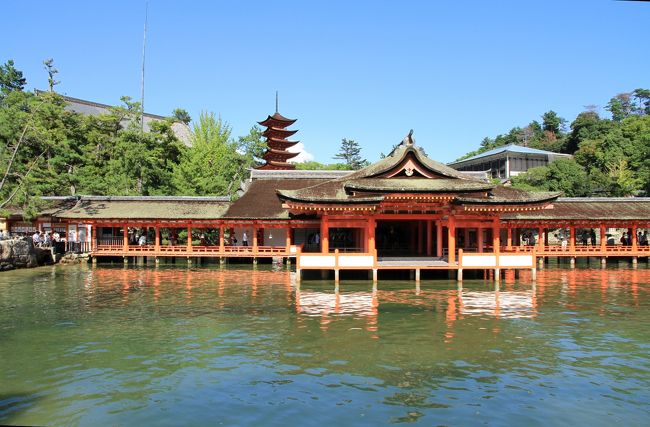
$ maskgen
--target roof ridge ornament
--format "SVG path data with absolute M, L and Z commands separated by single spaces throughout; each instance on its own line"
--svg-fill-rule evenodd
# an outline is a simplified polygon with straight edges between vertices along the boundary
M 409 147 L 414 145 L 415 143 L 415 141 L 413 137 L 412 138 L 413 133 L 413 129 L 411 129 L 406 137 L 403 139 L 402 144 L 404 146 Z

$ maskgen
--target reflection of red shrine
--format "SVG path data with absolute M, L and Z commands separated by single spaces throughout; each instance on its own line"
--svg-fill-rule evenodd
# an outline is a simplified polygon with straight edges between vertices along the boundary
M 295 122 L 277 113 L 263 121 L 268 148 L 264 156 L 265 164 L 252 172 L 240 197 L 234 202 L 218 197 L 80 197 L 74 207 L 64 209 L 53 216 L 70 227 L 89 227 L 88 245 L 94 259 L 105 257 L 181 257 L 190 260 L 198 258 L 262 258 L 281 257 L 295 260 L 298 275 L 305 270 L 333 270 L 337 281 L 341 270 L 367 270 L 376 279 L 379 270 L 414 270 L 417 281 L 421 270 L 454 270 L 461 280 L 463 270 L 529 269 L 534 276 L 537 257 L 636 257 L 650 255 L 650 247 L 641 245 L 637 238 L 637 232 L 650 226 L 650 199 L 558 199 L 558 193 L 532 193 L 479 180 L 431 159 L 414 142 L 410 134 L 386 158 L 358 171 L 296 171 L 288 161 L 296 154 L 286 151 L 296 143 L 288 140 L 296 131 L 286 129 Z M 623 245 L 607 240 L 607 229 L 612 227 L 627 228 L 633 239 Z M 565 245 L 549 241 L 549 231 L 559 229 L 567 237 Z M 588 245 L 577 238 L 590 232 Z

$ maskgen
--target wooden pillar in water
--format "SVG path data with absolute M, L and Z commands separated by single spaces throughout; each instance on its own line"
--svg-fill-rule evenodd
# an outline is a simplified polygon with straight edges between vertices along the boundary
M 431 257 L 432 253 L 432 221 L 427 219 L 426 224 L 426 255 Z
M 324 213 L 321 218 L 320 240 L 321 244 L 321 253 L 329 253 L 329 225 L 328 216 Z
M 451 212 L 448 217 L 448 259 L 450 265 L 456 262 L 456 235 L 455 218 Z
M 154 228 L 155 232 L 154 245 L 154 249 L 157 255 L 160 251 L 160 228 L 158 224 L 156 224 Z
M 129 248 L 128 235 L 128 226 L 125 224 L 123 227 L 123 248 L 124 252 L 127 252 Z
M 374 217 L 369 217 L 367 225 L 367 247 L 366 249 L 368 253 L 374 253 L 376 246 L 375 236 L 376 228 L 376 221 Z

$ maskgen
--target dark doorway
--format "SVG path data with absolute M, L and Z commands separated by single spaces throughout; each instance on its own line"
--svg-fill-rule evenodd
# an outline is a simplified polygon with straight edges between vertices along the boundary
M 409 257 L 427 256 L 426 253 L 427 232 L 426 221 L 415 220 L 413 221 L 378 221 L 376 229 L 376 244 L 378 256 L 383 257 Z M 435 252 L 435 227 L 432 227 L 432 232 L 433 252 Z

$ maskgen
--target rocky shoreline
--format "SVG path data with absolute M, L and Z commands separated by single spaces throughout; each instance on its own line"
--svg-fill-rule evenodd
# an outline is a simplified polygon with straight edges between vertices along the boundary
M 0 240 L 0 271 L 12 270 L 18 268 L 31 268 L 54 263 L 51 250 L 35 247 L 30 237 L 7 240 Z

